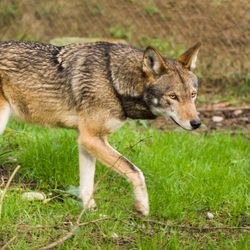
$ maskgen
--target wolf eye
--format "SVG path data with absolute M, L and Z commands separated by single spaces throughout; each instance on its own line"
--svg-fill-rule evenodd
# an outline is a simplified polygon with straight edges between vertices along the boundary
M 196 92 L 192 92 L 191 94 L 192 98 L 195 98 L 197 94 Z
M 170 94 L 169 97 L 174 100 L 177 100 L 177 96 L 174 94 Z

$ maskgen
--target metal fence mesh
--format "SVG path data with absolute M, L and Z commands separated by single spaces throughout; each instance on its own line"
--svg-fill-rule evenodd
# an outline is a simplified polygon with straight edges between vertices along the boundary
M 196 1 L 183 0 L 179 1 L 169 0 L 137 0 L 111 0 L 107 1 L 101 0 L 73 0 L 69 1 L 65 0 L 52 1 L 48 0 L 0 0 L 0 32 L 2 39 L 31 39 L 47 41 L 55 37 L 66 36 L 91 37 L 110 37 L 126 39 L 131 44 L 142 47 L 152 44 L 168 55 L 172 56 L 193 44 L 197 41 L 201 41 L 203 45 L 199 60 L 199 70 L 206 81 L 216 81 L 227 80 L 238 81 L 238 79 L 249 78 L 250 66 L 250 0 L 233 1 L 221 0 L 210 0 Z

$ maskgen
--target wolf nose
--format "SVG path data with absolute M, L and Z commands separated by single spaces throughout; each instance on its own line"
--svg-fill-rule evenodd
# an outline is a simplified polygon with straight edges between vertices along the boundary
M 200 120 L 192 120 L 190 121 L 190 125 L 191 125 L 193 129 L 195 129 L 199 128 L 201 124 Z

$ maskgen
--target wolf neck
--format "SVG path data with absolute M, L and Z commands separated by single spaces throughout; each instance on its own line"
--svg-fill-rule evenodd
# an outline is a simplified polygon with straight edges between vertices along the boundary
M 127 118 L 136 119 L 155 119 L 156 117 L 150 110 L 149 108 L 141 96 L 137 97 L 129 96 L 125 96 L 121 95 L 118 93 L 116 93 L 119 100 L 123 109 L 124 113 L 124 114 Z
M 116 95 L 120 102 L 126 117 L 134 119 L 155 119 L 156 117 L 151 111 L 149 107 L 146 103 L 143 98 L 143 94 L 145 89 L 145 78 L 143 74 L 141 64 L 143 55 L 141 51 L 137 50 L 130 52 L 130 51 L 121 58 L 117 58 L 114 55 L 115 63 L 111 67 L 112 82 Z

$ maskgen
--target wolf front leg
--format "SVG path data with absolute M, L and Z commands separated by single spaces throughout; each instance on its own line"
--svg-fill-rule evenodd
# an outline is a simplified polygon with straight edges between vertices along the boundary
M 1 92 L 0 94 L 0 133 L 1 135 L 4 131 L 8 122 L 10 116 L 11 110 L 9 104 L 1 95 Z
M 88 151 L 88 152 L 106 165 L 125 177 L 133 186 L 135 197 L 135 207 L 137 211 L 144 215 L 148 215 L 149 213 L 148 195 L 146 186 L 143 174 L 140 169 L 135 166 L 124 157 L 111 147 L 105 137 L 95 136 L 89 134 L 85 131 L 80 131 L 80 134 L 78 143 Z
M 79 151 L 79 155 L 80 185 L 80 198 L 82 199 L 83 205 L 85 209 L 92 209 L 96 208 L 96 204 L 94 198 L 93 200 L 94 186 L 94 182 L 95 170 L 96 158 L 91 155 L 80 145 L 78 147 Z

